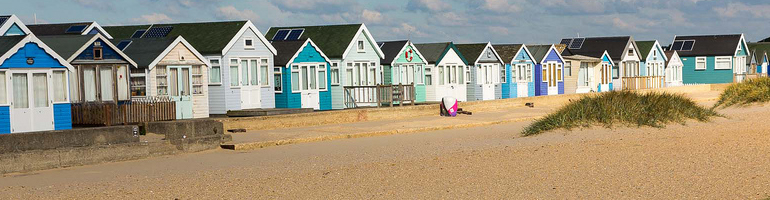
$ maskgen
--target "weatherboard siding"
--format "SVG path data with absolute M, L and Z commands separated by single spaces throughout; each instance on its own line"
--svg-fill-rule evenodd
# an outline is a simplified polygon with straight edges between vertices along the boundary
M 6 60 L 0 67 L 0 68 L 4 69 L 15 68 L 32 68 L 36 69 L 59 68 L 66 68 L 64 65 L 60 64 L 58 60 L 55 59 L 47 53 L 39 46 L 33 42 L 27 43 L 20 49 Z M 30 57 L 34 58 L 34 64 L 31 65 L 27 64 L 27 58 L 31 58 Z
M 255 58 L 259 59 L 268 58 L 268 74 L 269 87 L 260 87 L 260 102 L 261 108 L 275 108 L 274 84 L 272 79 L 272 72 L 274 64 L 274 56 L 266 44 L 261 41 L 257 35 L 256 30 L 248 28 L 236 41 L 232 47 L 225 52 L 220 61 L 221 65 L 221 71 L 223 75 L 221 85 L 212 86 L 212 91 L 223 93 L 224 101 L 217 99 L 210 101 L 212 104 L 210 108 L 211 114 L 226 114 L 228 110 L 242 110 L 242 106 L 240 86 L 231 86 L 230 73 L 230 59 L 251 58 Z M 245 40 L 248 38 L 252 40 L 254 48 L 245 49 Z M 239 68 L 239 77 L 241 76 Z
M 683 65 L 682 70 L 682 78 L 684 84 L 708 84 L 729 83 L 733 82 L 733 69 L 715 70 L 715 56 L 707 56 L 706 66 L 707 64 L 706 70 L 695 70 L 696 57 L 681 57 Z
M 501 97 L 499 98 L 504 99 L 511 98 L 511 85 L 512 81 L 511 76 L 512 75 L 511 70 L 512 69 L 511 64 L 508 63 L 503 66 L 504 68 L 505 66 L 505 83 L 502 83 L 501 86 Z
M 103 45 L 101 45 L 102 49 L 102 60 L 114 59 L 121 60 L 126 60 L 121 56 L 119 55 L 117 51 L 113 49 L 102 40 L 101 39 L 97 39 L 94 43 L 90 44 L 83 52 L 76 57 L 76 60 L 95 60 L 94 57 L 94 52 L 95 42 L 99 42 Z
M 10 107 L 8 106 L 0 106 L 0 134 L 7 134 L 11 133 L 11 128 L 10 111 Z
M 345 55 L 345 59 L 340 62 L 340 84 L 342 85 L 346 84 L 348 79 L 346 71 L 347 69 L 347 63 L 362 62 L 371 63 L 375 63 L 375 66 L 379 66 L 380 66 L 380 58 L 375 49 L 380 47 L 376 46 L 376 41 L 373 41 L 366 37 L 364 33 L 362 32 L 357 35 L 353 41 L 355 45 L 350 45 L 348 50 L 348 54 Z M 338 92 L 332 92 L 332 99 L 333 105 L 340 105 L 344 108 L 344 92 L 343 86 L 337 86 Z M 357 51 L 357 42 L 364 39 L 364 51 Z M 375 84 L 383 83 L 379 74 L 379 67 L 377 69 L 375 79 Z M 339 58 L 329 58 L 332 59 L 341 59 Z
M 69 103 L 61 103 L 57 104 L 53 104 L 54 123 L 54 130 L 65 130 L 72 129 L 72 123 L 71 104 Z
M 208 90 L 209 114 L 225 114 L 226 108 L 226 98 L 225 93 L 226 89 L 224 85 L 230 83 L 226 81 L 224 74 L 226 70 L 229 70 L 229 61 L 222 59 L 221 55 L 209 55 L 205 57 L 210 60 L 212 59 L 216 59 L 220 60 L 220 76 L 221 83 L 209 83 L 207 88 Z M 213 113 L 216 111 L 220 111 L 219 113 Z M 227 80 L 229 82 L 229 76 Z M 208 79 L 207 82 L 211 79 Z

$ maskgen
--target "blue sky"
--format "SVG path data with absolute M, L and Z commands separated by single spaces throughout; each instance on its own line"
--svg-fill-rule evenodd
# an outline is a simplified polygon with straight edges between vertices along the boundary
M 212 21 L 250 19 L 264 32 L 271 26 L 308 25 L 350 23 L 366 23 L 377 41 L 410 39 L 417 43 L 429 42 L 454 41 L 458 43 L 478 42 L 509 43 L 558 43 L 561 38 L 576 36 L 600 36 L 631 35 L 638 40 L 659 39 L 663 45 L 669 44 L 674 35 L 745 33 L 748 41 L 755 41 L 770 37 L 770 28 L 767 24 L 770 19 L 770 1 L 764 0 L 365 0 L 135 0 L 25 0 L 5 3 L 0 12 L 4 14 L 16 14 L 26 23 L 34 23 L 33 14 L 37 14 L 38 23 L 51 23 L 85 21 L 96 21 L 103 25 L 144 24 L 149 23 Z

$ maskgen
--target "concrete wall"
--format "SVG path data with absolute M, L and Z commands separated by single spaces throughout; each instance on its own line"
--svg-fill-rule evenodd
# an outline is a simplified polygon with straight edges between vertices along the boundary
M 77 147 L 131 143 L 139 142 L 139 135 L 134 135 L 133 131 L 136 126 L 116 126 L 112 127 L 90 128 L 68 130 L 50 131 L 23 133 L 0 135 L 0 154 L 15 152 L 34 150 L 44 150 L 71 147 Z

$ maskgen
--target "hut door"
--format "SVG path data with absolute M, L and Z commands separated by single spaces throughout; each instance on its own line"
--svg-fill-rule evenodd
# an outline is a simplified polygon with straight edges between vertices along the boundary
M 561 64 L 557 63 L 548 63 L 546 64 L 548 76 L 548 95 L 554 95 L 558 94 L 558 82 L 562 81 L 562 77 L 561 75 L 562 71 L 561 67 L 562 68 Z
M 34 70 L 36 71 L 14 71 L 11 78 L 13 95 L 11 114 L 11 124 L 12 132 L 25 132 L 50 130 L 54 130 L 53 109 L 52 102 L 50 96 L 49 73 L 46 71 Z
M 169 86 L 169 95 L 176 104 L 176 119 L 191 119 L 193 115 L 192 112 L 192 108 L 191 81 L 191 66 L 169 66 L 168 82 Z
M 301 65 L 300 70 L 300 76 L 301 98 L 301 108 L 312 108 L 316 110 L 320 110 L 320 102 L 318 86 L 318 79 L 324 77 L 318 77 L 318 65 L 313 64 L 311 65 Z

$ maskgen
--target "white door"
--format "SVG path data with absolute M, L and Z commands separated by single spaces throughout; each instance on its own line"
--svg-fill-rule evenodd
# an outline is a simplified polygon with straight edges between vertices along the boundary
M 495 72 L 494 68 L 492 64 L 485 64 L 487 65 L 482 65 L 483 77 L 484 81 L 482 85 L 482 99 L 485 100 L 493 100 L 495 96 L 495 85 L 494 80 L 499 79 L 494 76 L 494 72 Z
M 548 94 L 546 95 L 557 95 L 558 93 L 558 83 L 562 77 L 561 76 L 561 64 L 555 63 L 546 63 L 545 66 L 547 69 L 547 74 Z
M 528 85 L 528 81 L 531 77 L 527 74 L 532 72 L 531 67 L 531 66 L 527 64 L 517 64 L 516 67 L 516 73 L 513 78 L 512 80 L 516 81 L 517 91 L 517 97 L 528 97 L 529 91 Z
M 13 99 L 11 111 L 11 124 L 12 132 L 24 132 L 37 131 L 54 130 L 53 107 L 51 98 L 52 94 L 49 78 L 51 74 L 46 70 L 33 70 L 31 71 L 13 71 L 11 79 L 12 83 Z
M 301 98 L 301 108 L 312 108 L 316 110 L 320 110 L 320 102 L 317 77 L 318 73 L 317 65 L 301 65 L 300 68 L 300 76 Z
M 260 86 L 258 81 L 259 75 L 259 59 L 255 58 L 243 58 L 240 60 L 241 80 L 241 89 L 242 109 L 249 109 L 260 108 L 261 106 Z

